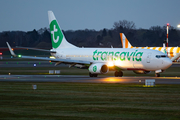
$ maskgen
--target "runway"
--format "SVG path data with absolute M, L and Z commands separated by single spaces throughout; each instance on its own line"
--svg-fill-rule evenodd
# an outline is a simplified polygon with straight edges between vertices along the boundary
M 140 76 L 136 77 L 132 76 L 118 77 L 110 76 L 99 76 L 96 78 L 87 76 L 89 75 L 0 75 L 0 81 L 6 82 L 4 81 L 11 82 L 66 82 L 85 83 L 141 83 L 139 82 L 144 83 L 145 81 L 145 79 L 154 79 L 156 80 L 156 84 L 180 84 L 180 77 L 150 77 Z M 37 67 L 53 67 L 55 63 L 51 63 L 47 61 L 0 61 L 0 67 L 1 69 L 11 67 L 34 67 L 35 64 L 36 66 Z M 178 63 L 174 64 L 170 67 L 180 67 L 180 64 Z M 59 66 L 67 66 L 62 64 L 62 65 Z
M 15 67 L 35 67 L 33 66 L 40 67 L 54 67 L 55 63 L 54 63 L 47 61 L 0 61 L 0 68 Z M 180 67 L 180 63 L 173 63 L 171 67 Z M 63 64 L 59 64 L 61 65 L 57 65 L 60 66 L 67 66 Z
M 155 79 L 157 85 L 158 84 L 180 84 L 180 77 L 145 77 L 110 77 L 101 77 L 93 78 L 88 76 L 80 75 L 0 75 L 0 82 L 63 82 L 86 83 L 140 83 L 144 84 L 145 83 L 145 79 Z
M 54 64 L 56 63 L 52 63 L 48 61 L 0 61 L 0 68 L 15 67 L 35 67 L 33 66 L 40 67 L 54 67 Z M 64 64 L 60 65 L 63 66 L 63 65 L 66 66 Z

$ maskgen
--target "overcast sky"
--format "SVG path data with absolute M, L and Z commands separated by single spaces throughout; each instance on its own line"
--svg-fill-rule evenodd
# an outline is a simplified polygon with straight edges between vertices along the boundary
M 12 31 L 16 30 L 23 31 L 31 31 L 34 29 L 39 30 L 40 28 L 49 27 L 48 17 L 47 13 L 48 9 L 53 11 L 62 29 L 67 30 L 92 29 L 99 30 L 105 28 L 109 29 L 113 28 L 114 22 L 121 20 L 126 20 L 135 22 L 136 28 L 143 28 L 148 29 L 152 26 L 164 26 L 168 22 L 175 28 L 180 22 L 180 0 L 0 0 L 0 32 L 5 31 Z

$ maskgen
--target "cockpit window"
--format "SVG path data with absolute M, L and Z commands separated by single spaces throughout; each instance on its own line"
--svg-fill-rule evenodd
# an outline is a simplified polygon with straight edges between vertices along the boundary
M 156 55 L 156 58 L 166 58 L 168 56 L 166 55 Z

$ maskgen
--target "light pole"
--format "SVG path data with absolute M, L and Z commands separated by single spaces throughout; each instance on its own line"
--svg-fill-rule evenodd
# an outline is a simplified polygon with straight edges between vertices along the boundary
M 167 48 L 167 56 L 168 54 L 168 35 L 169 27 L 169 23 L 167 23 L 167 46 L 166 44 Z

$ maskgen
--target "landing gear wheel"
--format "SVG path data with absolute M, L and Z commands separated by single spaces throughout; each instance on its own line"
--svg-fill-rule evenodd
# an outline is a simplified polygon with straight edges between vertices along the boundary
M 89 76 L 92 77 L 97 77 L 98 75 L 99 74 L 95 74 L 89 73 Z
M 121 71 L 119 71 L 119 77 L 122 77 L 123 76 L 123 72 Z
M 159 73 L 155 73 L 155 77 L 160 77 L 160 74 Z
M 116 76 L 114 77 L 118 77 L 118 71 L 115 71 L 114 75 Z
M 93 74 L 89 73 L 89 77 L 93 77 Z
M 97 77 L 99 75 L 97 74 L 93 74 L 93 77 Z
M 114 77 L 122 77 L 123 76 L 123 72 L 121 71 L 116 71 L 114 75 L 116 76 Z

